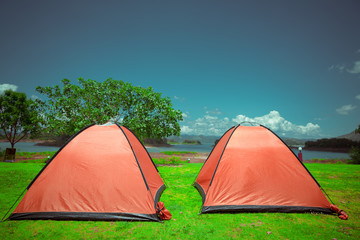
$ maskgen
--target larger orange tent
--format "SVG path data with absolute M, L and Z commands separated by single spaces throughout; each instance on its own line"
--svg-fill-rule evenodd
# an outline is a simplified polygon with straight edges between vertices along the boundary
M 151 158 L 145 148 L 133 133 L 125 127 L 117 125 L 91 125 L 81 131 L 69 140 L 54 156 L 27 188 L 27 192 L 9 218 L 13 220 L 34 219 L 75 220 L 133 220 L 160 221 L 156 209 L 160 196 L 165 186 Z
M 207 159 L 197 177 L 194 184 L 202 196 L 203 202 L 201 213 L 232 212 L 310 212 L 333 213 L 332 208 L 337 209 L 328 200 L 323 193 L 319 184 L 302 163 L 285 143 L 269 129 L 263 126 L 243 126 L 239 125 L 231 128 L 223 135 Z

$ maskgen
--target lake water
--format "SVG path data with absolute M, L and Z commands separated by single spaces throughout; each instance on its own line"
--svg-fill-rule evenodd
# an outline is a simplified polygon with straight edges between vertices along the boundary
M 15 144 L 16 151 L 19 152 L 40 152 L 53 151 L 57 151 L 59 148 L 60 147 L 42 146 L 38 146 L 34 145 L 37 143 L 29 142 L 19 142 Z M 3 150 L 11 147 L 10 143 L 6 142 L 0 142 L 0 146 L 1 150 Z
M 150 152 L 175 151 L 180 151 L 203 152 L 211 152 L 213 146 L 210 144 L 204 144 L 200 145 L 173 145 L 170 147 L 149 147 L 146 149 Z M 344 153 L 328 152 L 316 151 L 312 151 L 302 150 L 304 160 L 317 158 L 322 159 L 320 158 L 331 159 L 348 159 L 350 154 Z M 40 146 L 36 146 L 35 143 L 27 142 L 20 142 L 15 145 L 17 151 L 22 152 L 38 152 L 53 151 L 57 151 L 60 147 Z M 10 144 L 6 142 L 0 142 L 0 146 L 1 150 L 3 150 L 8 147 L 10 147 Z M 292 149 L 295 154 L 298 154 L 298 150 Z

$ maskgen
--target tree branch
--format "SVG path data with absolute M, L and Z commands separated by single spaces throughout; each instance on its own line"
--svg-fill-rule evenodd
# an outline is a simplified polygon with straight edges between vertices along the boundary
M 11 137 L 10 132 L 9 134 L 5 127 L 4 127 L 2 128 L 5 134 L 5 136 L 9 142 L 11 141 Z
M 27 136 L 27 133 L 24 133 L 23 136 L 22 136 L 17 140 L 15 140 L 14 144 L 15 144 L 20 141 L 26 136 Z

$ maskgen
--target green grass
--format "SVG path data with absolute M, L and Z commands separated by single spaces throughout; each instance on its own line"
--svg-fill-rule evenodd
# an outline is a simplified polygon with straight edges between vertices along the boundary
M 333 215 L 311 214 L 288 214 L 276 213 L 242 214 L 198 214 L 201 207 L 201 196 L 192 185 L 202 164 L 185 164 L 174 167 L 166 166 L 158 166 L 159 171 L 168 188 L 164 192 L 161 199 L 172 214 L 172 219 L 163 223 L 151 222 L 119 222 L 65 221 L 6 221 L 0 223 L 0 239 L 335 239 L 360 239 L 360 233 L 360 192 L 360 165 L 334 164 L 314 164 L 305 164 L 334 202 L 349 214 L 349 220 L 345 221 L 339 219 Z M 23 164 L 19 163 L 0 163 L 0 213 L 2 217 L 19 195 L 38 172 L 44 164 L 34 163 Z
M 167 164 L 176 165 L 188 163 L 188 160 L 182 160 L 180 156 L 181 155 L 189 153 L 194 154 L 198 157 L 197 152 L 183 151 L 164 151 L 160 153 L 171 156 L 166 158 L 167 159 L 161 158 L 153 158 L 154 163 L 157 164 Z
M 20 161 L 20 163 L 47 163 L 45 162 L 49 159 L 47 158 L 44 158 L 40 159 L 28 159 Z
M 188 153 L 197 154 L 197 152 L 183 151 L 162 151 L 164 152 L 160 152 L 167 155 L 179 155 Z
M 16 156 L 19 157 L 25 157 L 30 158 L 36 155 L 44 155 L 52 157 L 56 152 L 57 151 L 46 151 L 44 152 L 16 152 Z
M 57 152 L 53 151 L 46 151 L 44 152 L 18 152 L 17 151 L 15 160 L 18 159 L 18 161 L 21 157 L 21 161 L 18 162 L 25 163 L 46 163 L 47 159 L 48 161 L 48 157 L 50 158 Z M 42 158 L 39 158 L 40 157 Z
M 188 163 L 188 160 L 182 160 L 181 157 L 175 156 L 171 156 L 166 159 L 162 158 L 153 158 L 153 162 L 158 165 L 158 164 L 165 165 L 163 164 L 172 165 L 178 165 Z
M 326 163 L 339 164 L 353 164 L 353 161 L 350 159 L 334 159 L 322 158 L 318 159 L 320 158 L 314 158 L 310 160 L 314 161 L 312 162 L 314 163 L 318 162 L 319 163 L 324 163 L 328 164 Z

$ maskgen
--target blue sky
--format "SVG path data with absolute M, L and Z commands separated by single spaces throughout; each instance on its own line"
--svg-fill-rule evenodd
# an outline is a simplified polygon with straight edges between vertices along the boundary
M 90 0 L 64 1 L 21 1 L 5 0 L 0 2 L 0 91 L 10 88 L 37 97 L 35 86 L 53 86 L 60 83 L 60 79 L 67 78 L 75 82 L 78 77 L 100 81 L 111 78 L 130 82 L 135 85 L 145 87 L 152 86 L 155 90 L 171 98 L 175 108 L 183 112 L 182 132 L 190 134 L 220 135 L 230 127 L 244 120 L 259 122 L 269 127 L 281 136 L 288 137 L 315 138 L 339 136 L 353 131 L 360 123 L 360 2 L 356 0 L 318 0 L 291 1 L 281 0 L 270 1 L 264 0 L 186 1 L 94 1 Z

